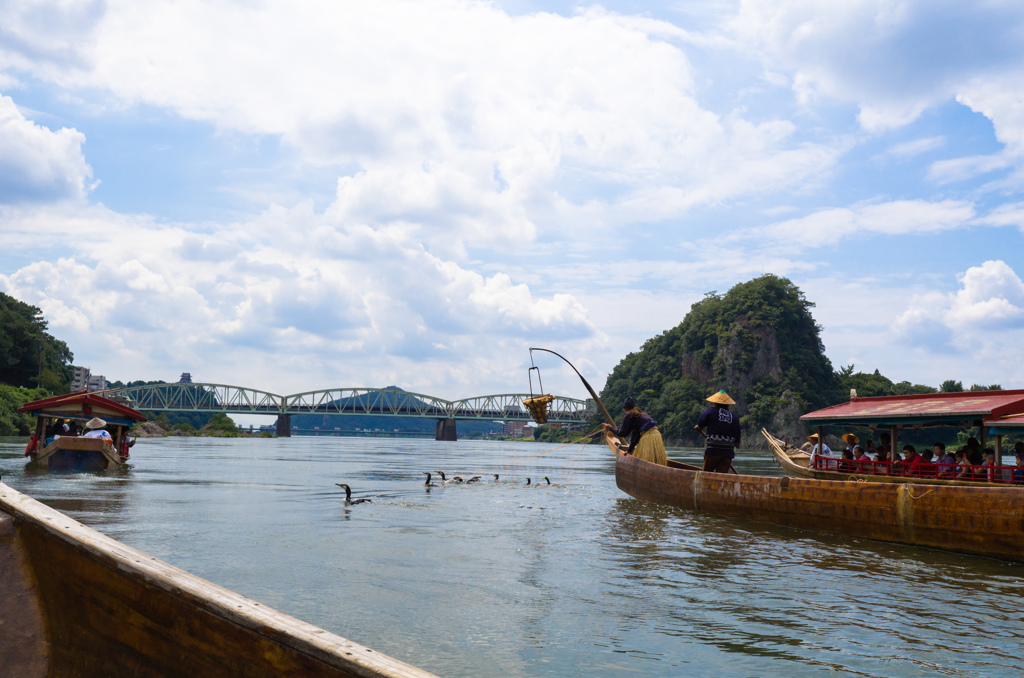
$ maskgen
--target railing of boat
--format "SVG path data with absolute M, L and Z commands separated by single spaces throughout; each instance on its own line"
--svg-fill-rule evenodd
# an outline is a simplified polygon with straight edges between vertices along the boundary
M 995 466 L 981 465 L 926 463 L 912 468 L 904 462 L 860 461 L 829 457 L 817 456 L 814 461 L 813 470 L 869 475 L 884 475 L 927 479 L 987 481 L 1005 484 L 1024 485 L 1024 467 L 999 465 Z

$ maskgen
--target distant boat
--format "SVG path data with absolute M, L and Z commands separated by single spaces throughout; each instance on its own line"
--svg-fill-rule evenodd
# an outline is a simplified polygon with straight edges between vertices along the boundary
M 287 615 L 172 566 L 91 529 L 0 482 L 0 586 L 4 619 L 0 627 L 0 663 L 5 677 L 34 678 L 48 676 L 201 676 L 205 678 L 276 678 L 280 676 L 395 678 L 431 678 L 431 674 Z
M 141 413 L 127 405 L 95 393 L 78 392 L 34 401 L 26 404 L 17 411 L 31 414 L 37 418 L 35 431 L 24 453 L 30 458 L 29 464 L 51 469 L 96 471 L 123 466 L 130 456 L 129 450 L 128 431 L 134 423 L 147 421 Z M 46 434 L 66 419 L 82 424 L 96 417 L 102 419 L 111 429 L 111 440 L 58 434 L 51 437 Z

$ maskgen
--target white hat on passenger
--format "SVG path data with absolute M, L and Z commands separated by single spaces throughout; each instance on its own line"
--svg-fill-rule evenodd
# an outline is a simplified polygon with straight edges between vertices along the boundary
M 86 428 L 91 429 L 99 429 L 105 427 L 108 423 L 98 417 L 94 417 L 85 424 Z

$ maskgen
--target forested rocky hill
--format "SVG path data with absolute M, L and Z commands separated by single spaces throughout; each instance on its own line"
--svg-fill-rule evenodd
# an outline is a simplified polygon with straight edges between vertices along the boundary
M 769 274 L 735 286 L 725 294 L 710 293 L 694 305 L 680 324 L 647 341 L 638 352 L 629 354 L 613 369 L 600 396 L 615 415 L 629 394 L 658 421 L 663 434 L 670 443 L 695 445 L 700 442 L 692 427 L 707 404 L 704 398 L 722 388 L 738 403 L 732 409 L 739 414 L 744 434 L 743 447 L 764 447 L 764 440 L 758 433 L 763 426 L 789 440 L 799 440 L 805 432 L 798 419 L 803 413 L 848 400 L 851 388 L 856 388 L 860 396 L 937 392 L 937 388 L 906 382 L 895 383 L 878 373 L 856 373 L 851 365 L 836 371 L 824 353 L 820 330 L 810 311 L 814 306 L 789 279 Z M 964 390 L 960 382 L 946 381 L 941 390 Z M 972 389 L 1000 387 L 974 385 Z

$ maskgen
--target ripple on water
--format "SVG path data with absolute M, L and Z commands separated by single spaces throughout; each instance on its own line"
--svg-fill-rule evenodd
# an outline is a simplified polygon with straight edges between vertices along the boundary
M 1016 676 L 1022 674 L 1024 566 L 985 559 L 773 527 L 652 505 L 629 498 L 615 488 L 613 465 L 599 446 L 555 450 L 536 444 L 325 438 L 235 440 L 178 438 L 139 441 L 130 470 L 89 474 L 24 473 L 23 440 L 0 440 L 0 471 L 7 483 L 114 537 L 215 582 L 386 653 L 445 676 L 563 676 L 567 675 L 736 676 Z M 423 488 L 425 470 L 483 478 L 479 484 Z M 779 473 L 765 454 L 743 453 L 736 464 L 751 473 Z M 345 507 L 340 482 L 374 503 Z M 673 454 L 685 462 L 699 459 L 699 451 Z M 547 476 L 553 485 L 524 485 Z

